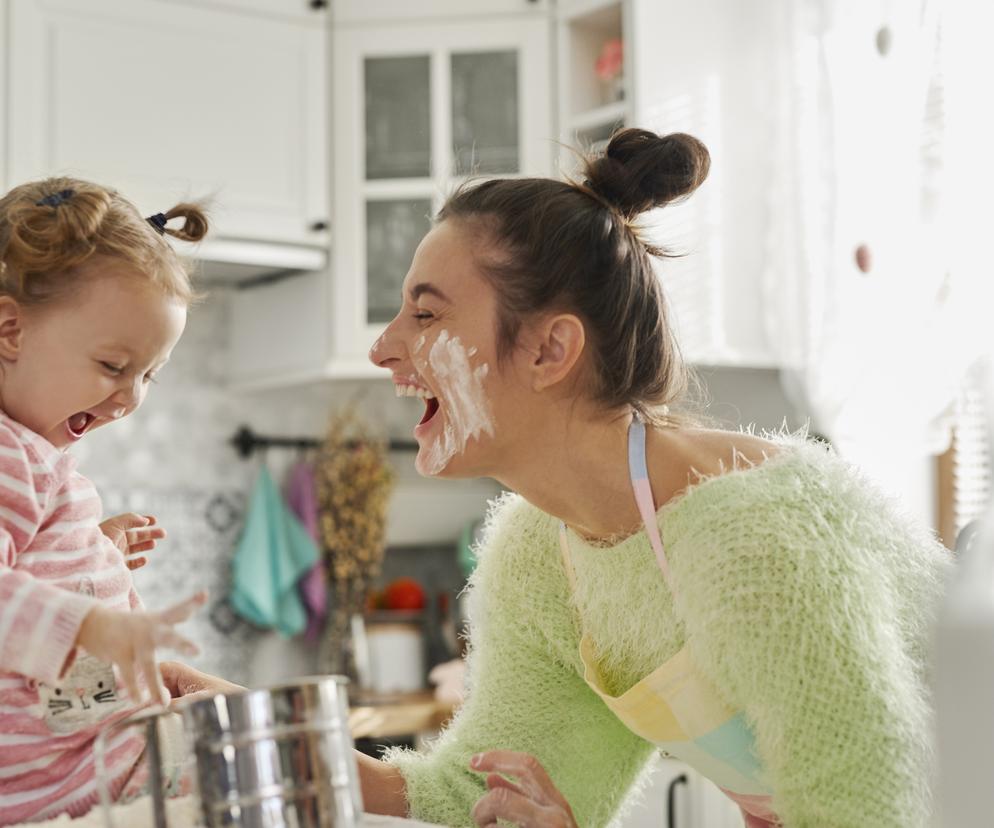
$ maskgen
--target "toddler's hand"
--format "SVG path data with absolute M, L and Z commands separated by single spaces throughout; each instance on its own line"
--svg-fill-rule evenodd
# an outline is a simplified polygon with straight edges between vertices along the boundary
M 247 688 L 232 683 L 218 677 L 203 673 L 185 664 L 178 662 L 167 661 L 160 664 L 160 672 L 164 683 L 174 702 L 182 698 L 188 699 L 242 691 Z
M 125 612 L 96 607 L 87 614 L 78 634 L 76 643 L 92 655 L 117 667 L 133 702 L 137 704 L 143 701 L 137 680 L 139 672 L 144 677 L 146 686 L 153 701 L 168 701 L 169 695 L 162 685 L 155 657 L 156 647 L 170 647 L 188 655 L 196 655 L 199 651 L 195 644 L 175 631 L 173 626 L 185 620 L 207 600 L 207 591 L 201 591 L 193 596 L 167 609 L 156 612 Z
M 165 530 L 156 525 L 156 517 L 149 515 L 145 516 L 133 513 L 126 513 L 107 519 L 100 524 L 100 530 L 122 551 L 128 568 L 134 570 L 145 565 L 148 561 L 141 553 L 152 550 L 158 541 L 166 536 Z

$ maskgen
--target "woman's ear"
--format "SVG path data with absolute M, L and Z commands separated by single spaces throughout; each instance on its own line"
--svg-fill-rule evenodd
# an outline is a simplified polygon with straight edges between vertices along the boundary
M 24 309 L 12 296 L 0 295 L 0 358 L 9 361 L 14 361 L 19 357 L 23 335 Z
M 541 391 L 553 386 L 565 379 L 570 373 L 582 354 L 585 344 L 585 330 L 582 322 L 575 314 L 560 314 L 546 319 L 535 328 L 530 342 L 533 359 L 531 366 L 533 391 Z

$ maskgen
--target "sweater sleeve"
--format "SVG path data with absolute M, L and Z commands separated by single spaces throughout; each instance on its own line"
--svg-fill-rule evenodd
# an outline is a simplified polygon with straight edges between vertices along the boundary
M 578 637 L 551 520 L 518 498 L 506 496 L 492 510 L 480 552 L 480 562 L 470 585 L 471 647 L 468 664 L 468 697 L 452 723 L 424 754 L 394 750 L 386 758 L 399 768 L 405 779 L 411 816 L 451 826 L 472 826 L 471 809 L 486 790 L 484 776 L 468 768 L 471 755 L 491 749 L 507 749 L 535 754 L 571 805 L 580 826 L 606 825 L 647 760 L 651 747 L 625 728 L 585 683 L 578 671 Z
M 910 531 L 892 503 L 848 471 L 835 468 L 806 480 L 803 472 L 762 491 L 750 490 L 746 477 L 723 482 L 725 497 L 710 500 L 705 510 L 694 516 L 695 527 L 686 559 L 681 562 L 679 611 L 685 619 L 689 644 L 696 661 L 735 708 L 743 710 L 754 732 L 757 752 L 774 794 L 773 807 L 788 828 L 848 828 L 858 826 L 909 828 L 926 824 L 929 812 L 930 748 L 930 709 L 922 662 L 922 640 L 939 595 L 949 556 L 923 531 Z
M 32 541 L 42 520 L 43 512 L 35 488 L 29 460 L 20 446 L 0 435 L 0 671 L 13 672 L 51 684 L 56 684 L 74 655 L 76 636 L 86 615 L 97 603 L 96 599 L 67 591 L 16 568 L 17 557 Z

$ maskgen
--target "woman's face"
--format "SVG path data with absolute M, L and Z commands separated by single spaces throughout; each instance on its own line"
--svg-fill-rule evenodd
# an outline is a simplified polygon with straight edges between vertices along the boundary
M 507 358 L 503 372 L 497 368 L 497 295 L 475 265 L 471 236 L 457 223 L 449 219 L 439 224 L 421 241 L 404 282 L 402 309 L 371 349 L 370 360 L 392 372 L 397 395 L 423 397 L 426 411 L 413 432 L 419 445 L 416 467 L 421 474 L 431 476 L 494 476 L 501 444 L 507 445 L 527 420 L 528 390 L 517 378 L 515 354 Z

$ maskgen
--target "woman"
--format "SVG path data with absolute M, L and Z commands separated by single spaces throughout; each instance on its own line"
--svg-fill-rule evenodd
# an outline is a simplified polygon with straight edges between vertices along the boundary
M 472 585 L 468 699 L 452 724 L 425 755 L 393 750 L 383 762 L 359 758 L 367 809 L 453 825 L 601 825 L 608 822 L 655 748 L 679 758 L 706 774 L 739 804 L 748 826 L 912 826 L 926 823 L 929 814 L 930 714 L 924 672 L 928 631 L 949 561 L 943 548 L 837 457 L 800 437 L 759 437 L 702 428 L 667 412 L 683 398 L 687 381 L 651 257 L 663 252 L 646 242 L 636 222 L 639 214 L 689 194 L 707 177 L 709 154 L 695 138 L 629 129 L 614 135 L 603 157 L 588 161 L 582 185 L 543 179 L 490 181 L 461 189 L 447 203 L 417 251 L 405 282 L 403 308 L 371 351 L 373 362 L 392 372 L 398 395 L 422 395 L 427 409 L 416 431 L 420 472 L 445 477 L 493 476 L 513 492 L 493 504 Z

